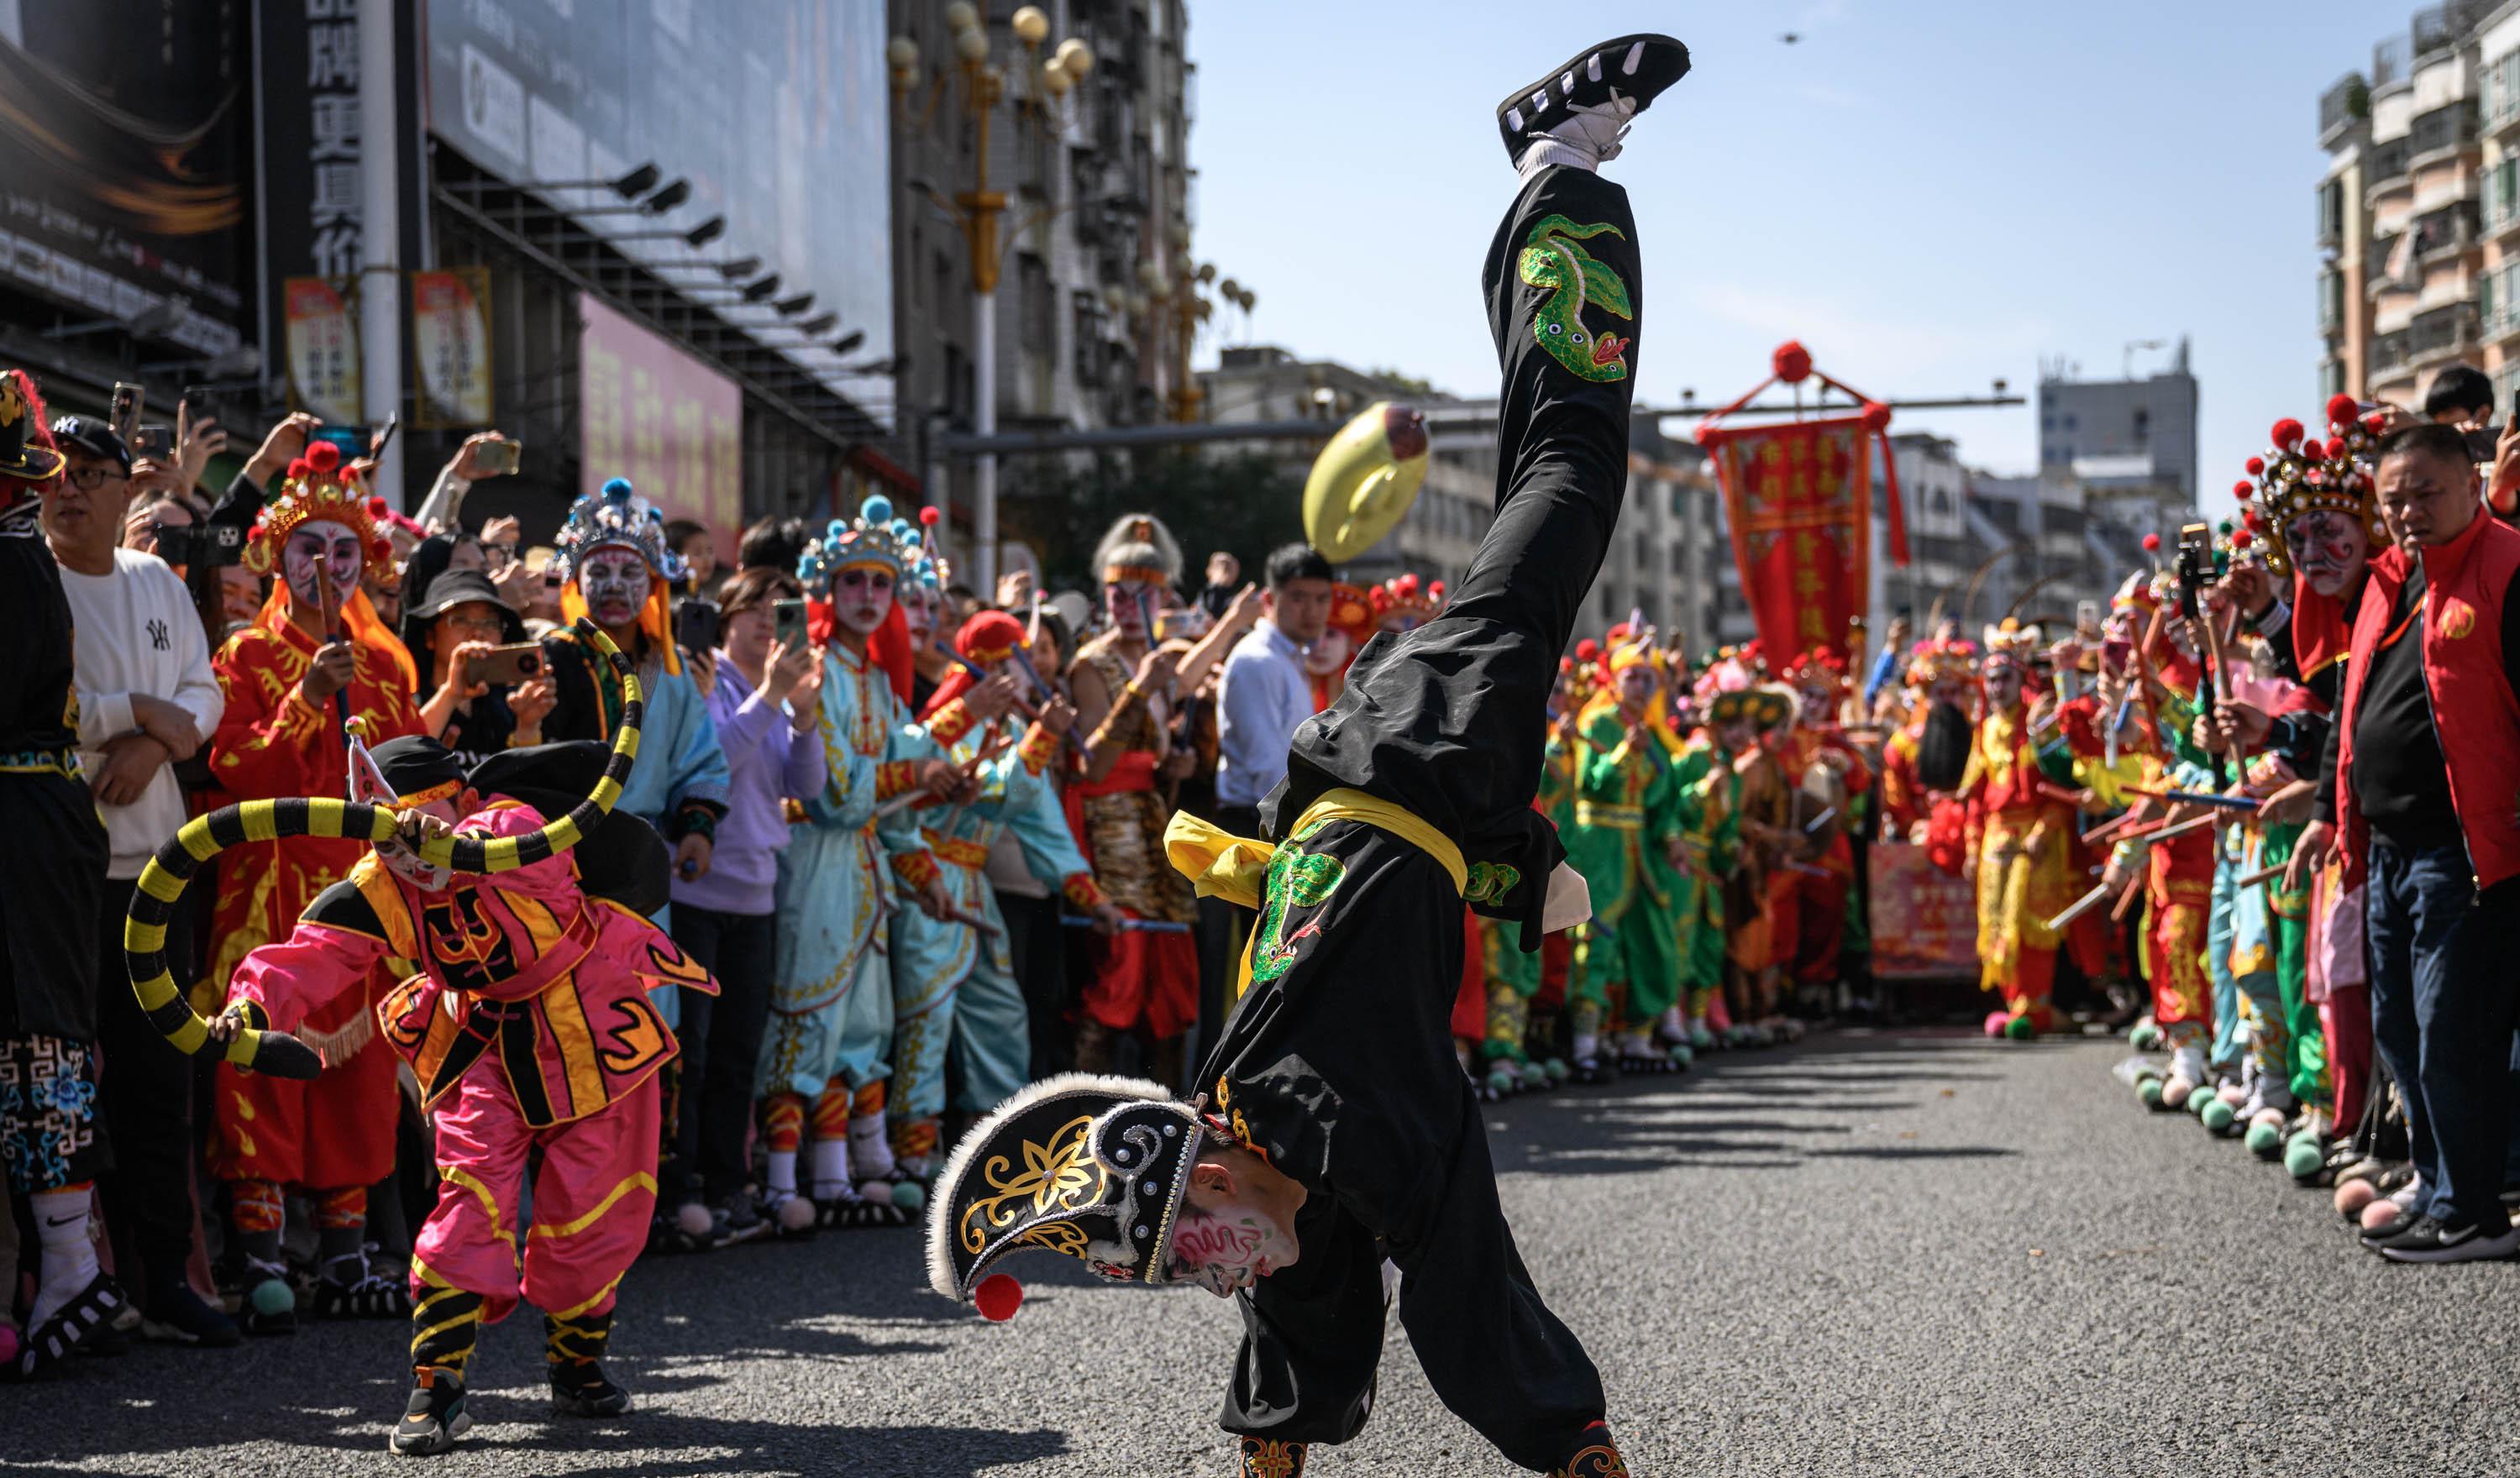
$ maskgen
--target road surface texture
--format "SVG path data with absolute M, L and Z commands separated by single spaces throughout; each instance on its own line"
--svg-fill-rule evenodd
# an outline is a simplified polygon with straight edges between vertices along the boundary
M 1993 1043 L 1956 1031 L 1824 1033 L 1795 1049 L 1718 1056 L 1690 1074 L 1517 1100 L 1488 1114 L 1507 1206 L 1537 1282 L 1603 1366 L 1614 1428 L 1637 1474 L 2207 1474 L 2490 1473 L 2519 1466 L 2520 1267 L 2403 1268 L 2356 1252 L 2325 1201 L 2181 1115 L 2146 1115 L 2109 1076 L 2116 1042 Z M 476 1430 L 428 1472 L 475 1474 L 1228 1475 L 1234 1451 L 1212 1421 L 1237 1339 L 1231 1311 L 1200 1290 L 1106 1289 L 1055 1258 L 1026 1259 L 1027 1305 L 995 1326 L 925 1292 L 915 1233 L 887 1231 L 642 1263 L 625 1285 L 615 1368 L 640 1401 L 629 1416 L 598 1424 L 550 1418 L 541 1401 L 540 1322 L 529 1314 L 490 1330 L 474 1366 Z M 222 1475 L 413 1473 L 383 1443 L 404 1395 L 400 1325 L 330 1324 L 227 1353 L 141 1349 L 43 1387 L 0 1389 L 0 1471 Z M 1433 1398 L 1393 1320 L 1377 1411 L 1357 1443 L 1315 1454 L 1314 1474 L 1501 1475 L 1513 1471 Z

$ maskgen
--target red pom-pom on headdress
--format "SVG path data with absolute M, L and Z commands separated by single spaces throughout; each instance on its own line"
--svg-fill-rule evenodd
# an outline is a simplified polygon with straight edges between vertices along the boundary
M 2341 460 L 2347 455 L 2348 445 L 2342 436 L 2328 438 L 2324 444 L 2324 454 L 2330 461 Z
M 286 480 L 301 480 L 309 475 L 311 469 L 306 459 L 302 457 L 293 460 L 288 465 L 285 473 Z
M 2235 550 L 2249 548 L 2255 541 L 2252 534 L 2248 529 L 2244 528 L 2234 532 L 2230 536 L 2230 543 Z
M 1593 639 L 1588 638 L 1579 641 L 1575 649 L 1575 654 L 1578 659 L 1585 662 L 1591 662 L 1598 659 L 1600 650 L 1599 644 Z
M 328 473 L 339 467 L 340 455 L 338 446 L 329 440 L 313 440 L 305 448 L 304 460 L 310 471 L 318 473 Z
M 2341 427 L 2353 425 L 2359 417 L 2360 403 L 2355 396 L 2341 392 L 2330 397 L 2325 409 L 2326 419 L 2331 426 Z
M 388 514 L 388 507 L 385 500 L 381 496 L 371 496 L 366 502 L 366 506 L 372 516 L 382 518 Z
M 2161 539 L 2158 533 L 2147 533 L 2142 537 L 2141 546 L 2146 553 L 2155 553 L 2161 548 Z
M 941 521 L 941 512 L 936 506 L 922 506 L 918 518 L 922 525 L 932 527 Z
M 2253 495 L 2255 490 L 2254 484 L 2250 481 L 2244 479 L 2235 482 L 2233 492 L 2235 499 L 2244 502 L 2248 501 Z
M 2260 476 L 2265 472 L 2266 465 L 2263 458 L 2253 456 L 2247 459 L 2244 465 L 2244 470 L 2250 477 Z
M 2284 418 L 2274 423 L 2271 432 L 2271 440 L 2276 447 L 2289 450 L 2298 445 L 2306 433 L 2302 423 L 2292 418 Z

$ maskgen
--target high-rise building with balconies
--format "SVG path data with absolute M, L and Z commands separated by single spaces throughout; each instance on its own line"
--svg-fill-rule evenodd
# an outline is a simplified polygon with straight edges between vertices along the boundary
M 2520 375 L 2520 322 L 2510 291 L 2520 285 L 2520 144 L 2507 139 L 2520 108 L 2520 0 L 2455 0 L 2415 12 L 2407 30 L 2375 45 L 2369 69 L 2339 77 L 2319 98 L 2319 138 L 2330 158 L 2318 194 L 2317 236 L 2324 256 L 2317 300 L 2323 350 L 2318 389 L 2414 406 L 2434 374 L 2453 362 L 2479 364 L 2505 385 Z

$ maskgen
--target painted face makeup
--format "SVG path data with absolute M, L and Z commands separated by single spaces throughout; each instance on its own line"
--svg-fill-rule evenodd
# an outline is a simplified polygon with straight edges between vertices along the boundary
M 2313 590 L 2324 597 L 2339 598 L 2362 572 L 2370 555 L 2370 543 L 2365 526 L 2358 519 L 2332 510 L 2313 510 L 2293 519 L 2283 530 L 2293 564 Z
M 1640 665 L 1623 669 L 1618 675 L 1619 694 L 1623 701 L 1641 707 L 1649 701 L 1658 685 L 1654 675 L 1647 667 Z
M 330 520 L 309 520 L 291 532 L 282 552 L 282 575 L 293 598 L 309 610 L 319 604 L 317 572 L 320 567 L 329 575 L 334 600 L 337 605 L 356 589 L 364 560 L 358 536 L 345 525 Z
M 608 547 L 589 553 L 578 570 L 578 583 L 592 619 L 605 628 L 618 630 L 636 621 L 649 597 L 652 577 L 645 560 L 635 551 Z
M 1141 605 L 1141 597 L 1151 597 L 1150 588 L 1136 582 L 1106 582 L 1103 588 L 1103 605 L 1106 618 L 1115 629 L 1126 635 L 1144 638 L 1147 634 L 1147 608 Z
M 903 609 L 905 624 L 911 636 L 914 649 L 924 649 L 933 640 L 940 598 L 938 593 L 922 584 L 906 584 L 897 588 L 894 598 Z
M 841 625 L 861 638 L 870 636 L 885 622 L 895 598 L 895 577 L 883 568 L 862 564 L 842 568 L 832 577 L 831 588 L 834 614 Z
M 2009 662 L 1995 662 L 1988 665 L 1985 675 L 1985 686 L 1989 703 L 1993 707 L 2008 707 L 2021 696 L 2022 673 L 2018 666 Z
M 1294 1260 L 1293 1248 L 1273 1221 L 1237 1202 L 1226 1202 L 1212 1209 L 1186 1202 L 1179 1213 L 1173 1244 L 1172 1280 L 1198 1284 L 1221 1298 L 1246 1288 Z

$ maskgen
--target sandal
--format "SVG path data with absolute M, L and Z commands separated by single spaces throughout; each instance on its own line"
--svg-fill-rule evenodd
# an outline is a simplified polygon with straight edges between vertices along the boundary
M 41 1326 L 28 1332 L 20 1355 L 6 1368 L 15 1379 L 32 1379 L 48 1375 L 126 1306 L 127 1299 L 109 1276 L 101 1273 Z

